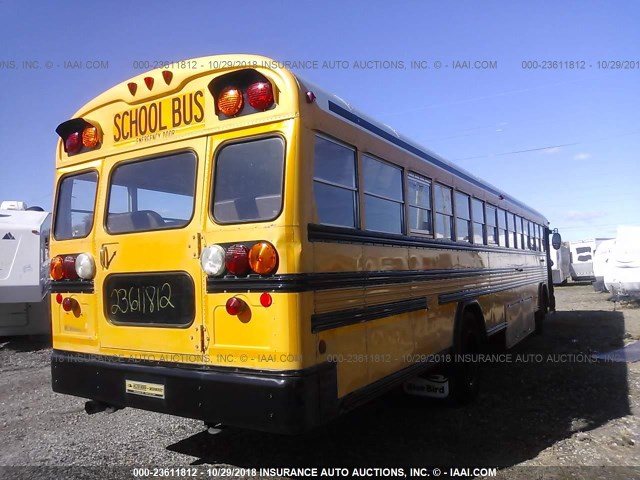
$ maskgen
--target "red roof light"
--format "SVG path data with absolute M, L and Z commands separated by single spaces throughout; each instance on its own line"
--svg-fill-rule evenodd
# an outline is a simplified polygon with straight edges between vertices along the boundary
M 252 107 L 257 110 L 265 110 L 271 107 L 274 102 L 274 98 L 271 84 L 268 82 L 256 82 L 248 87 L 247 92 L 248 101 L 251 106 Z
M 65 152 L 70 153 L 77 153 L 81 149 L 82 145 L 82 140 L 80 132 L 72 132 L 66 137 L 64 144 L 65 148 Z

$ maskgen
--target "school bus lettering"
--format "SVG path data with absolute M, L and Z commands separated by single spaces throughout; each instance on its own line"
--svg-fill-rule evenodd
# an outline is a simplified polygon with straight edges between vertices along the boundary
M 113 143 L 142 138 L 148 140 L 159 138 L 155 135 L 168 129 L 177 130 L 202 123 L 205 117 L 204 102 L 204 92 L 200 90 L 153 102 L 130 110 L 116 113 L 113 118 Z
M 197 92 L 187 94 L 172 99 L 172 123 L 174 129 L 182 125 L 188 125 L 201 122 L 204 118 L 204 99 L 202 90 Z M 196 107 L 197 111 L 194 116 L 194 106 Z

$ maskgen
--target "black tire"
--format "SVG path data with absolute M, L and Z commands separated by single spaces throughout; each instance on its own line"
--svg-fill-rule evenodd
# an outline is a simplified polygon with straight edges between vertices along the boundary
M 535 328 L 534 333 L 537 335 L 542 335 L 544 328 L 544 322 L 548 309 L 548 297 L 547 290 L 543 288 L 542 293 L 542 301 L 538 309 L 535 313 L 534 320 L 535 318 Z
M 449 384 L 449 395 L 446 401 L 452 405 L 464 405 L 469 403 L 475 399 L 479 392 L 480 376 L 480 362 L 472 358 L 480 352 L 481 342 L 482 336 L 475 317 L 471 312 L 465 311 L 461 328 L 461 332 L 453 349 L 453 356 L 452 361 L 448 370 Z

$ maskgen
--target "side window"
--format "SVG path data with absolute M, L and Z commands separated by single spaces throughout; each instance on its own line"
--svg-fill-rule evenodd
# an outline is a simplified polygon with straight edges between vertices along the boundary
M 498 242 L 496 214 L 496 207 L 486 205 L 486 214 L 487 236 L 487 244 L 497 244 Z
M 499 244 L 502 246 L 508 246 L 507 239 L 508 239 L 506 221 L 506 212 L 502 209 L 497 209 L 498 221 L 498 230 Z
M 409 194 L 410 215 L 409 226 L 411 232 L 433 234 L 432 226 L 431 207 L 431 181 L 415 174 L 409 174 L 408 182 Z
M 518 240 L 516 248 L 523 249 L 525 248 L 523 230 L 523 220 L 520 216 L 516 216 L 516 229 Z
M 507 222 L 508 230 L 509 244 L 511 248 L 518 248 L 518 240 L 517 236 L 515 223 L 516 219 L 515 215 L 507 211 Z
M 473 243 L 478 244 L 485 244 L 484 235 L 484 228 L 485 220 L 484 207 L 484 203 L 480 200 L 473 198 L 472 201 L 473 230 Z
M 524 245 L 523 246 L 524 249 L 530 250 L 532 249 L 530 231 L 530 222 L 527 220 L 523 220 Z
M 470 201 L 469 195 L 459 192 L 455 192 L 456 239 L 458 241 L 470 242 L 471 238 L 470 234 L 471 228 L 471 221 L 469 199 Z
M 314 178 L 314 195 L 318 219 L 321 224 L 357 228 L 357 195 L 356 172 L 356 158 L 355 149 L 341 145 L 317 135 L 315 139 Z
M 541 245 L 541 250 L 542 252 L 546 252 L 545 235 L 545 227 L 541 226 L 539 226 L 539 230 Z
M 194 205 L 197 160 L 194 152 L 183 152 L 149 159 L 118 164 L 113 170 L 110 180 L 106 228 L 108 232 L 113 234 L 176 228 L 182 227 L 189 223 L 193 213 Z
M 436 238 L 443 238 L 451 240 L 453 239 L 453 219 L 452 196 L 452 189 L 435 183 L 434 193 L 435 201 L 435 234 Z
M 369 230 L 399 234 L 403 233 L 403 194 L 402 169 L 363 154 L 363 180 L 365 220 L 364 227 Z
M 214 182 L 213 217 L 219 223 L 242 223 L 273 220 L 278 217 L 282 209 L 285 145 L 281 137 L 271 137 L 229 144 L 222 147 L 216 156 Z
M 62 177 L 60 182 L 56 204 L 54 235 L 55 240 L 65 240 L 75 238 L 82 238 L 88 236 L 93 227 L 98 174 L 94 171 Z

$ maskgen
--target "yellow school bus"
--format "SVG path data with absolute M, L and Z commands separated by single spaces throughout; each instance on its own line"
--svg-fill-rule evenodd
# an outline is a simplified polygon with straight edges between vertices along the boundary
M 270 59 L 246 54 L 204 57 L 166 65 L 128 80 L 101 94 L 57 127 L 56 178 L 50 265 L 53 339 L 52 390 L 85 398 L 87 412 L 132 407 L 203 420 L 207 423 L 294 434 L 321 424 L 386 390 L 439 369 L 447 383 L 446 396 L 455 401 L 469 401 L 478 390 L 477 363 L 458 360 L 493 337 L 510 347 L 541 326 L 544 315 L 553 304 L 547 220 L 540 213 L 358 111 Z

